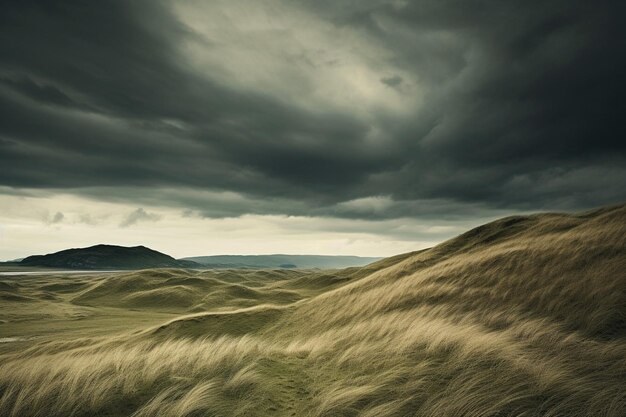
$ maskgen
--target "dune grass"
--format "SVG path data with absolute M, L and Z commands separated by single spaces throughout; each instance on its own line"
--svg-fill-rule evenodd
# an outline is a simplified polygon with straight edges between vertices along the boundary
M 163 270 L 96 276 L 11 278 L 0 283 L 3 294 L 17 298 L 2 303 L 3 335 L 39 338 L 3 344 L 0 357 L 0 416 L 481 416 L 626 416 L 626 205 L 573 215 L 551 214 L 507 218 L 480 227 L 428 250 L 386 259 L 366 267 L 334 271 L 205 271 Z M 76 331 L 70 318 L 83 313 L 84 330 Z M 90 329 L 100 324 L 110 326 L 107 335 Z

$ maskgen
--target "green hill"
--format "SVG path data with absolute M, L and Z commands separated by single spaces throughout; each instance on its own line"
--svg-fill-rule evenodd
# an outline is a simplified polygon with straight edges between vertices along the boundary
M 200 266 L 192 261 L 176 260 L 170 256 L 143 246 L 127 247 L 101 244 L 85 248 L 70 249 L 50 254 L 29 256 L 19 262 L 19 266 L 28 266 L 47 267 L 67 269 L 103 270 L 110 269 L 137 269 L 171 267 L 195 267 Z

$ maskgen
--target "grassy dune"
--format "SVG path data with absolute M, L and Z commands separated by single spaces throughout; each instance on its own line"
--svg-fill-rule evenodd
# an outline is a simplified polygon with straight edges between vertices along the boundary
M 551 214 L 507 218 L 479 227 L 430 249 L 385 259 L 369 266 L 335 271 L 278 270 L 214 271 L 154 270 L 99 275 L 4 277 L 0 283 L 0 330 L 4 338 L 15 338 L 0 344 L 0 416 L 477 416 L 626 416 L 626 205 L 573 215 Z

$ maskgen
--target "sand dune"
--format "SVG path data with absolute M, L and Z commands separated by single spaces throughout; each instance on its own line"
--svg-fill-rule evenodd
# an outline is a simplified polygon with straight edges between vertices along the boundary
M 0 344 L 0 416 L 200 416 L 588 416 L 626 416 L 626 205 L 572 215 L 548 214 L 509 217 L 481 226 L 432 248 L 381 260 L 365 267 L 334 271 L 292 270 L 231 270 L 197 271 L 169 269 L 102 275 L 7 277 L 0 281 L 2 333 L 16 341 Z

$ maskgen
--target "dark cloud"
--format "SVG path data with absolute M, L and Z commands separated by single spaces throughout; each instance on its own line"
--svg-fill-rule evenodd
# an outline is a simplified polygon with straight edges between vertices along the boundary
M 160 220 L 160 216 L 154 213 L 150 213 L 146 211 L 142 208 L 138 208 L 130 213 L 128 215 L 119 225 L 121 227 L 128 227 L 136 224 L 140 222 L 146 222 L 144 221 L 153 222 Z
M 46 224 L 57 224 L 63 222 L 63 221 L 65 217 L 63 213 L 61 212 L 56 212 L 54 215 L 50 216 L 46 216 L 45 221 Z
M 52 105 L 63 106 L 71 106 L 78 107 L 78 104 L 73 101 L 70 97 L 56 87 L 48 85 L 44 83 L 38 83 L 27 77 L 21 77 L 23 78 L 12 79 L 8 78 L 0 79 L 0 83 L 33 100 Z
M 401 85 L 403 80 L 402 77 L 395 75 L 397 76 L 384 77 L 380 79 L 381 82 L 386 85 L 392 88 L 396 88 L 400 86 Z
M 385 218 L 462 212 L 461 208 L 502 209 L 578 208 L 626 200 L 626 143 L 623 128 L 626 59 L 625 6 L 615 1 L 455 1 L 449 0 L 284 2 L 279 28 L 265 28 L 264 18 L 247 12 L 246 27 L 236 24 L 207 35 L 186 18 L 176 1 L 118 1 L 90 3 L 21 1 L 5 3 L 0 19 L 0 185 L 14 190 L 39 189 L 64 190 L 90 196 L 178 206 L 212 217 L 235 216 L 247 213 L 317 215 L 335 217 Z M 222 5 L 220 12 L 231 17 L 244 12 L 235 6 Z M 137 211 L 131 224 L 151 214 Z M 188 3 L 201 14 L 207 5 Z M 307 25 L 292 20 L 307 15 Z M 207 19 L 221 19 L 214 13 L 207 13 Z M 283 44 L 295 36 L 297 43 Z

